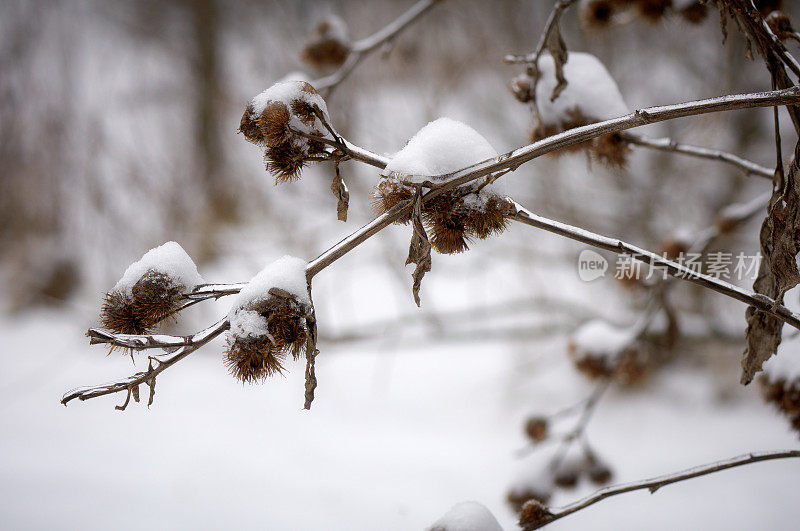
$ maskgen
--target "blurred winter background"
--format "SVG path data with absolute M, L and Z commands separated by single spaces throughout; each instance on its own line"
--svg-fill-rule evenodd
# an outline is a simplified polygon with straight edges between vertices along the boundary
M 302 365 L 259 386 L 243 386 L 225 373 L 218 341 L 161 375 L 154 405 L 133 404 L 124 414 L 113 409 L 123 396 L 61 406 L 59 397 L 72 387 L 111 380 L 141 369 L 144 363 L 88 345 L 83 332 L 95 324 L 102 297 L 129 264 L 150 248 L 172 239 L 186 247 L 209 282 L 243 281 L 284 253 L 310 259 L 370 219 L 369 196 L 378 172 L 351 162 L 341 168 L 351 191 L 350 220 L 337 223 L 328 164 L 306 170 L 300 182 L 275 187 L 259 151 L 235 132 L 248 99 L 293 70 L 318 77 L 299 57 L 317 21 L 334 14 L 343 17 L 353 38 L 365 37 L 402 13 L 411 1 L 140 0 L 136 2 L 88 0 L 11 0 L 0 3 L 0 332 L 3 355 L 0 388 L 0 526 L 7 529 L 422 529 L 459 501 L 476 500 L 490 508 L 505 529 L 514 529 L 515 515 L 505 499 L 510 488 L 539 476 L 557 447 L 550 442 L 531 450 L 522 428 L 529 415 L 546 415 L 585 399 L 594 389 L 567 357 L 568 338 L 580 324 L 597 317 L 625 327 L 642 315 L 648 293 L 610 278 L 584 283 L 577 276 L 577 255 L 586 247 L 528 227 L 515 226 L 501 237 L 475 244 L 465 255 L 436 256 L 422 287 L 422 310 L 414 306 L 405 262 L 410 228 L 392 226 L 314 278 L 314 294 L 321 337 L 317 397 L 311 412 L 302 411 Z M 519 68 L 502 64 L 503 55 L 533 50 L 552 3 L 548 1 L 447 0 L 362 65 L 327 98 L 334 125 L 350 140 L 380 153 L 392 153 L 429 121 L 444 115 L 472 125 L 502 153 L 527 143 L 532 118 L 506 87 Z M 786 420 L 761 401 L 757 385 L 738 385 L 745 306 L 683 284 L 671 292 L 683 335 L 665 363 L 637 386 L 612 386 L 586 429 L 592 448 L 613 468 L 613 482 L 630 481 L 751 451 L 798 446 Z M 768 191 L 769 183 L 720 164 L 637 150 L 624 171 L 589 163 L 583 154 L 535 160 L 504 178 L 509 195 L 538 213 L 656 250 L 670 237 L 694 233 L 710 225 L 721 207 Z M 563 17 L 567 47 L 596 54 L 614 75 L 630 108 L 770 88 L 763 62 L 746 60 L 744 41 L 733 29 L 724 47 L 714 9 L 696 26 L 673 15 L 654 24 L 634 19 L 607 32 L 582 29 L 574 10 Z M 798 522 L 797 485 L 800 463 L 785 461 L 753 465 L 647 493 L 619 496 L 554 524 L 553 529 L 789 529 Z M 644 133 L 725 149 L 765 165 L 773 164 L 770 109 L 708 115 L 651 126 Z M 194 308 L 167 332 L 186 333 L 200 329 L 228 311 L 223 300 Z M 757 249 L 758 219 L 716 242 L 716 249 L 752 253 Z M 574 490 L 559 489 L 550 501 L 559 506 L 596 489 L 583 479 Z M 568 431 L 576 419 L 565 418 L 554 432 Z

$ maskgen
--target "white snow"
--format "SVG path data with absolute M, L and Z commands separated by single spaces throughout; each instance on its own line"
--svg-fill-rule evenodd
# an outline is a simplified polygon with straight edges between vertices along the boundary
M 485 138 L 468 125 L 449 118 L 443 117 L 429 123 L 415 134 L 403 149 L 394 155 L 382 173 L 387 176 L 401 174 L 410 181 L 421 182 L 433 176 L 448 174 L 498 155 L 496 151 Z
M 248 310 L 239 308 L 235 310 L 229 315 L 230 331 L 232 335 L 239 338 L 269 336 L 271 341 L 272 339 L 268 331 L 268 321 L 256 311 Z
M 286 255 L 271 263 L 250 280 L 235 298 L 231 315 L 239 309 L 268 298 L 270 288 L 277 288 L 292 294 L 300 303 L 310 306 L 311 302 L 307 288 L 306 274 L 305 270 L 307 262 L 299 258 Z
M 570 120 L 570 112 L 577 108 L 589 121 L 600 121 L 624 115 L 630 112 L 615 82 L 603 64 L 594 55 L 578 52 L 569 52 L 567 61 L 564 66 L 564 76 L 568 84 L 555 100 L 551 102 L 551 97 L 556 84 L 554 59 L 548 54 L 543 54 L 540 58 L 538 64 L 541 75 L 536 91 L 536 100 L 543 122 L 547 125 L 558 126 Z
M 542 495 L 554 492 L 554 485 L 552 473 L 547 469 L 547 463 L 542 460 L 543 453 L 533 459 L 529 459 L 517 466 L 517 469 L 508 489 L 510 493 L 520 496 L 526 493 L 538 493 Z
M 454 506 L 444 515 L 427 529 L 430 531 L 502 531 L 502 528 L 495 517 L 486 507 L 479 503 L 474 501 L 467 501 L 459 503 Z
M 251 115 L 254 118 L 261 114 L 270 102 L 281 102 L 290 107 L 293 101 L 300 100 L 310 104 L 316 104 L 326 117 L 327 115 L 327 108 L 324 99 L 318 94 L 311 94 L 302 90 L 304 82 L 300 80 L 291 80 L 276 83 L 253 98 L 251 101 L 253 108 Z
M 628 345 L 634 338 L 634 333 L 632 329 L 617 327 L 603 320 L 597 319 L 588 322 L 580 326 L 574 333 L 571 338 L 579 353 L 588 354 L 606 355 L 618 353 Z
M 198 271 L 194 262 L 180 245 L 172 240 L 160 246 L 152 249 L 143 255 L 141 259 L 128 267 L 121 278 L 114 287 L 112 291 L 124 291 L 130 294 L 132 287 L 150 270 L 161 273 L 172 279 L 175 285 L 182 285 L 189 291 L 195 286 L 204 282 Z
M 800 383 L 800 334 L 785 338 L 779 346 L 777 353 L 767 360 L 763 366 L 764 373 L 768 375 L 770 380 L 775 381 L 782 379 L 788 382 L 796 381 Z

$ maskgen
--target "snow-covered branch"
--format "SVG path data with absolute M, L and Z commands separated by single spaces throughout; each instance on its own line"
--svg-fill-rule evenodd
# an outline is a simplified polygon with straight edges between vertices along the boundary
M 680 472 L 657 477 L 637 482 L 603 488 L 583 499 L 567 506 L 552 510 L 535 501 L 529 502 L 523 509 L 520 519 L 520 525 L 524 531 L 529 531 L 540 528 L 610 497 L 634 491 L 647 489 L 652 493 L 667 485 L 722 471 L 727 469 L 759 462 L 771 460 L 800 457 L 800 450 L 784 450 L 767 452 L 751 453 L 706 465 L 693 468 Z

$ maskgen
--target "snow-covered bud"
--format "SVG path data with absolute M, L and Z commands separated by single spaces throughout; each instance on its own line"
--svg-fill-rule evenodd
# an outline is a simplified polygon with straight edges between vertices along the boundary
M 779 39 L 784 40 L 792 37 L 795 33 L 789 15 L 781 11 L 773 11 L 765 19 L 771 30 Z
M 708 14 L 708 7 L 703 0 L 673 0 L 673 9 L 677 11 L 682 18 L 688 22 L 694 24 L 699 24 L 707 18 Z
M 518 513 L 523 510 L 524 505 L 531 500 L 535 500 L 543 504 L 547 504 L 551 497 L 554 489 L 552 474 L 546 466 L 542 467 L 540 462 L 531 462 L 524 465 L 513 481 L 507 493 L 506 500 L 514 511 Z
M 272 375 L 283 371 L 285 358 L 290 354 L 295 361 L 308 346 L 309 339 L 314 337 L 314 313 L 305 273 L 306 264 L 302 259 L 285 256 L 269 265 L 251 280 L 239 294 L 228 316 L 230 328 L 225 356 L 225 362 L 233 376 L 245 383 L 259 382 Z
M 587 29 L 602 29 L 609 26 L 614 16 L 616 4 L 613 0 L 582 0 L 579 6 L 579 15 L 582 26 Z
M 519 524 L 523 530 L 530 530 L 537 529 L 549 523 L 554 516 L 544 503 L 536 499 L 531 499 L 524 504 L 520 511 Z
M 479 503 L 472 501 L 459 503 L 452 507 L 449 511 L 430 526 L 425 531 L 502 531 L 502 528 L 492 513 L 486 507 Z
M 384 170 L 374 192 L 373 207 L 379 215 L 401 201 L 414 198 L 414 185 L 430 181 L 434 182 L 442 176 L 497 156 L 497 153 L 483 137 L 467 125 L 448 118 L 440 118 L 426 125 L 391 160 Z M 499 234 L 506 228 L 512 205 L 508 199 L 501 195 L 497 186 L 483 179 L 440 194 L 423 205 L 422 213 L 426 228 L 430 230 L 430 242 L 437 251 L 447 254 L 464 252 L 472 238 L 484 239 L 493 234 Z M 408 222 L 409 217 L 399 221 Z
M 350 44 L 348 40 L 346 24 L 340 17 L 330 15 L 318 23 L 312 36 L 303 49 L 301 56 L 302 60 L 314 68 L 319 69 L 335 68 L 341 66 L 347 58 L 350 52 Z
M 526 73 L 522 73 L 511 80 L 509 87 L 511 91 L 519 102 L 526 103 L 530 102 L 533 98 L 532 90 L 533 82 L 532 78 Z
M 569 341 L 568 352 L 576 369 L 590 379 L 605 379 L 612 378 L 621 385 L 631 385 L 641 382 L 649 373 L 650 368 L 649 357 L 643 344 L 637 340 L 632 330 L 615 327 L 602 320 L 593 320 L 579 327 Z
M 183 294 L 203 282 L 194 263 L 179 244 L 175 242 L 168 242 L 160 246 L 150 250 L 138 261 L 129 266 L 112 290 L 106 294 L 100 317 L 102 326 L 117 333 L 130 334 L 146 334 L 156 325 L 177 311 L 180 307 Z
M 549 424 L 547 418 L 538 416 L 535 416 L 528 419 L 525 424 L 525 433 L 532 442 L 541 442 L 547 438 L 549 430 Z
M 541 120 L 531 133 L 531 140 L 536 141 L 570 129 L 621 116 L 630 113 L 615 82 L 601 62 L 595 57 L 587 53 L 569 52 L 563 71 L 567 84 L 553 100 L 552 96 L 557 84 L 555 64 L 551 55 L 545 53 L 539 58 L 538 66 L 541 76 L 536 88 L 536 100 Z M 586 150 L 599 161 L 614 167 L 623 166 L 631 149 L 619 134 L 613 133 L 583 143 L 567 147 L 553 153 L 555 156 L 566 151 Z
M 265 149 L 265 162 L 267 170 L 275 177 L 276 183 L 296 180 L 304 166 L 313 158 L 323 157 L 327 155 L 323 138 L 332 139 L 325 125 L 330 126 L 330 122 L 325 101 L 308 82 L 298 80 L 278 82 L 251 100 L 248 104 L 242 117 L 239 130 L 247 140 Z
M 763 373 L 759 380 L 761 387 L 762 395 L 766 401 L 776 406 L 781 413 L 787 417 L 793 429 L 800 434 L 800 361 L 797 356 L 798 352 L 798 339 L 792 338 L 784 341 L 780 346 L 777 353 L 764 363 Z

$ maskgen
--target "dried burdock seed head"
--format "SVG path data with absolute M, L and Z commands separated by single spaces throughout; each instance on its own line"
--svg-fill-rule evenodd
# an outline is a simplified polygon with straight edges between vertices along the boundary
M 696 0 L 681 8 L 679 11 L 680 16 L 689 23 L 696 24 L 702 23 L 708 17 L 708 8 L 705 2 L 701 0 Z
M 301 57 L 304 62 L 317 69 L 335 68 L 341 66 L 347 58 L 350 52 L 350 47 L 347 37 L 347 29 L 343 20 L 335 16 L 328 16 L 318 24 L 313 35 L 302 51 Z
M 773 11 L 766 17 L 766 21 L 772 31 L 779 39 L 784 40 L 792 37 L 795 33 L 789 16 L 785 13 L 781 11 Z
M 552 495 L 550 491 L 540 491 L 532 489 L 513 489 L 507 493 L 506 500 L 515 512 L 520 513 L 523 511 L 525 505 L 533 501 L 543 506 L 548 502 Z
M 244 338 L 229 336 L 227 340 L 227 347 L 225 353 L 224 362 L 231 375 L 244 383 L 258 383 L 275 374 L 281 374 L 284 369 L 282 362 L 284 355 L 280 350 L 275 349 L 268 337 L 248 337 Z
M 116 290 L 106 294 L 105 299 L 100 312 L 100 320 L 101 326 L 116 333 L 127 334 L 143 334 L 149 331 L 136 313 L 134 309 L 132 297 L 124 292 Z
M 800 434 L 800 361 L 797 357 L 796 342 L 792 339 L 787 339 L 780 347 L 777 354 L 773 355 L 764 365 L 763 373 L 759 380 L 763 398 L 769 403 L 773 404 L 781 413 L 787 417 L 793 429 Z
M 607 28 L 612 21 L 615 10 L 615 4 L 613 0 L 585 0 L 580 3 L 579 14 L 580 20 L 583 27 L 589 29 L 600 29 Z
M 530 102 L 533 98 L 532 90 L 533 82 L 532 78 L 525 73 L 523 73 L 511 80 L 509 87 L 517 100 L 523 103 Z
M 326 144 L 320 140 L 312 139 L 308 139 L 306 144 L 307 148 L 306 148 L 308 155 L 313 156 L 321 156 L 326 154 Z M 313 130 L 311 134 L 320 137 L 325 136 L 321 132 L 317 130 Z
M 650 352 L 641 341 L 637 341 L 634 330 L 615 327 L 602 320 L 595 320 L 582 325 L 573 335 L 568 344 L 568 352 L 576 369 L 591 380 L 612 378 L 620 385 L 633 385 L 642 382 L 649 375 L 652 363 Z
M 394 176 L 388 176 L 380 179 L 373 192 L 371 202 L 371 208 L 376 216 L 382 215 L 400 202 L 413 199 L 414 195 L 413 189 L 399 182 L 398 178 Z M 411 219 L 411 213 L 398 220 L 398 223 L 408 223 Z
M 494 234 L 499 235 L 508 227 L 508 217 L 512 212 L 513 206 L 508 199 L 484 191 L 479 198 L 474 193 L 466 195 L 464 201 L 467 212 L 465 219 L 466 228 L 471 234 L 481 239 L 485 239 Z
M 131 288 L 133 309 L 135 313 L 146 327 L 152 327 L 173 314 L 180 308 L 182 295 L 187 288 L 162 272 L 150 270 Z
M 243 134 L 246 140 L 259 146 L 263 146 L 265 142 L 260 124 L 260 117 L 255 114 L 253 103 L 248 103 L 240 122 L 239 132 Z
M 261 128 L 261 133 L 265 143 L 268 147 L 273 148 L 280 146 L 288 142 L 292 137 L 289 127 L 290 119 L 291 115 L 286 104 L 280 101 L 276 101 L 268 104 L 264 109 L 259 118 L 259 124 Z
M 525 433 L 532 442 L 538 443 L 546 439 L 548 435 L 548 420 L 544 417 L 537 416 L 535 417 L 531 417 L 526 421 L 525 428 Z
M 265 154 L 266 166 L 270 174 L 275 177 L 275 183 L 290 182 L 299 179 L 302 170 L 306 163 L 307 156 L 302 147 L 294 143 L 292 140 L 283 144 L 268 149 Z
M 674 236 L 666 239 L 660 244 L 660 254 L 671 260 L 676 260 L 683 254 L 688 253 L 691 244 L 685 238 Z
M 306 101 L 297 98 L 296 100 L 292 101 L 291 108 L 293 113 L 306 125 L 313 125 L 317 117 L 314 106 Z
M 638 0 L 638 8 L 642 17 L 653 23 L 658 23 L 671 6 L 672 4 L 672 0 Z
M 631 150 L 628 144 L 619 133 L 613 133 L 596 138 L 592 143 L 590 149 L 591 154 L 600 162 L 611 168 L 619 168 L 624 167 L 627 163 L 627 158 Z
M 554 516 L 544 503 L 536 499 L 531 499 L 525 503 L 521 509 L 519 519 L 519 525 L 524 529 L 537 529 L 545 525 L 551 521 Z
M 572 489 L 577 486 L 581 470 L 577 467 L 566 465 L 562 465 L 554 474 L 553 479 L 556 486 L 566 489 Z
M 283 370 L 283 362 L 289 354 L 296 360 L 305 349 L 312 349 L 316 338 L 313 310 L 305 272 L 306 263 L 299 259 L 286 256 L 270 264 L 250 281 L 237 296 L 235 305 L 228 315 L 230 328 L 225 356 L 225 362 L 233 376 L 246 383 L 256 382 Z
M 122 277 L 106 296 L 101 312 L 101 325 L 117 333 L 134 334 L 145 334 L 167 317 L 174 314 L 180 307 L 183 294 L 203 281 L 194 263 L 177 242 L 168 242 L 163 245 L 150 250 L 139 260 L 128 267 Z
M 599 461 L 592 462 L 587 470 L 587 474 L 591 482 L 597 485 L 603 485 L 609 483 L 613 476 L 612 470 L 605 464 Z
M 443 254 L 451 254 L 460 253 L 468 250 L 469 236 L 466 225 L 468 215 L 460 205 L 461 199 L 457 192 L 449 191 L 434 198 L 423 205 L 423 218 L 430 235 L 430 242 L 434 249 Z

